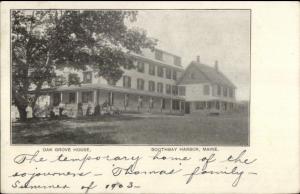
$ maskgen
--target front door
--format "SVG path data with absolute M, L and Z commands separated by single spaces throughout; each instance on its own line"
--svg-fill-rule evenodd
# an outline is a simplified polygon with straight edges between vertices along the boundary
M 190 102 L 185 102 L 185 113 L 188 114 L 190 113 Z
M 58 93 L 54 93 L 53 96 L 53 106 L 58 106 L 59 105 L 61 100 L 61 96 L 60 95 L 62 94 Z

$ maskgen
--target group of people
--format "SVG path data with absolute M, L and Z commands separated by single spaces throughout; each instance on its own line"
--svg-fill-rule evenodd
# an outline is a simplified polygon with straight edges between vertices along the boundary
M 106 100 L 102 105 L 98 104 L 95 106 L 91 106 L 93 105 L 89 102 L 87 106 L 84 111 L 83 105 L 82 103 L 78 103 L 77 107 L 77 111 L 75 107 L 73 113 L 72 110 L 74 109 L 67 110 L 67 109 L 66 105 L 62 102 L 59 103 L 58 106 L 52 106 L 48 104 L 48 102 L 47 101 L 43 107 L 38 106 L 37 104 L 33 109 L 30 102 L 26 108 L 27 119 L 28 118 L 29 119 L 35 117 L 42 117 L 46 118 L 51 117 L 49 118 L 61 117 L 65 116 L 70 114 L 70 113 L 76 116 L 87 116 L 107 114 L 112 114 L 119 113 L 119 111 L 112 108 Z

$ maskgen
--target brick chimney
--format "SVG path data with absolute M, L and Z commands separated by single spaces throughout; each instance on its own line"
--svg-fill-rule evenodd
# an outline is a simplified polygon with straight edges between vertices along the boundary
M 197 56 L 197 63 L 200 63 L 200 56 Z
M 214 67 L 215 65 L 215 70 L 218 71 L 219 71 L 218 64 L 218 59 L 217 61 L 216 59 L 215 63 Z

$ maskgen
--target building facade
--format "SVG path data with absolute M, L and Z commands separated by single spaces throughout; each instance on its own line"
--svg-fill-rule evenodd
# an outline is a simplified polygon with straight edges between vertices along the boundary
M 232 111 L 235 109 L 236 100 L 235 96 L 236 88 L 234 84 L 219 70 L 217 60 L 214 67 L 211 67 L 201 63 L 198 56 L 197 61 L 192 61 L 185 71 L 183 75 L 177 83 L 179 87 L 185 89 L 185 92 L 179 92 L 179 95 L 184 98 L 186 102 L 185 105 L 186 113 L 194 112 L 209 113 L 216 113 Z
M 81 85 L 73 85 L 69 86 L 65 85 L 53 88 L 43 88 L 43 94 L 49 96 L 49 102 L 50 106 L 58 109 L 60 104 L 64 104 L 64 111 L 67 116 L 74 117 L 78 116 L 79 109 L 82 109 L 82 115 L 87 114 L 87 108 L 92 114 L 98 104 L 101 108 L 108 107 L 113 111 L 128 112 L 177 113 L 184 113 L 184 97 L 179 96 L 177 82 L 182 75 L 184 70 L 181 66 L 181 57 L 156 49 L 154 51 L 144 50 L 141 55 L 131 54 L 133 58 L 134 69 L 128 69 L 122 68 L 124 73 L 121 79 L 114 84 L 111 84 L 103 78 L 98 76 L 89 66 L 86 71 L 75 71 L 67 68 L 57 73 L 70 80 L 70 74 L 77 74 L 80 79 Z
M 142 54 L 131 54 L 135 68 L 131 69 L 121 68 L 124 72 L 123 76 L 116 83 L 112 84 L 103 78 L 98 76 L 91 68 L 87 67 L 87 71 L 77 71 L 65 68 L 66 69 L 56 72 L 69 80 L 71 74 L 77 74 L 80 79 L 81 84 L 68 86 L 64 85 L 52 88 L 45 88 L 42 90 L 44 97 L 48 96 L 49 105 L 55 109 L 58 115 L 59 106 L 63 103 L 64 113 L 70 117 L 83 116 L 89 113 L 93 114 L 97 105 L 102 109 L 122 112 L 135 113 L 145 112 L 154 113 L 177 113 L 184 114 L 198 112 L 202 113 L 221 112 L 225 112 L 233 110 L 236 103 L 235 95 L 236 87 L 223 73 L 219 71 L 217 62 L 214 68 L 200 63 L 199 57 L 194 61 L 184 70 L 181 63 L 181 57 L 158 49 L 152 51 L 148 50 L 144 50 Z

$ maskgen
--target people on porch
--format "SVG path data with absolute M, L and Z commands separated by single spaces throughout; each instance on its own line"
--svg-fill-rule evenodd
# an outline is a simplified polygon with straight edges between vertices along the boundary
M 91 111 L 92 107 L 91 102 L 89 102 L 87 108 L 86 112 L 86 116 L 91 116 L 92 114 L 92 109 Z
M 153 107 L 153 101 L 152 96 L 149 101 L 149 108 L 148 112 L 152 112 L 151 111 Z
M 59 105 L 59 116 L 62 116 L 63 115 L 64 107 L 65 109 L 65 104 L 62 102 L 60 102 Z
M 77 117 L 78 116 L 79 117 L 83 116 L 83 114 L 82 103 L 78 103 Z
M 142 103 L 143 101 L 142 97 L 139 96 L 138 101 L 138 110 L 139 112 L 142 107 Z
M 101 105 L 97 104 L 94 109 L 94 115 L 97 116 L 101 114 L 100 112 L 101 110 L 100 111 L 100 106 Z

